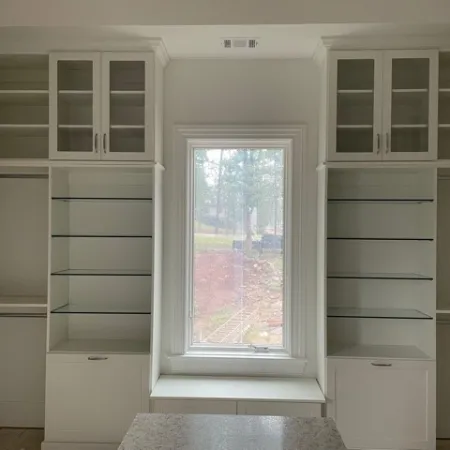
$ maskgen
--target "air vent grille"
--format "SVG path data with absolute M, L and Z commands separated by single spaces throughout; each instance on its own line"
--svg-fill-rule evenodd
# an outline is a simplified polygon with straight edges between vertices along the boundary
M 259 43 L 258 39 L 254 38 L 226 38 L 222 39 L 222 44 L 225 49 L 244 49 L 246 48 L 251 49 L 255 49 L 259 44 Z

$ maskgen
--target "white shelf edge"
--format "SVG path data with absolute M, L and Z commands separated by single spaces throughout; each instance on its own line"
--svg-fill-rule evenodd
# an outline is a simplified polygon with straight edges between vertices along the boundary
M 436 310 L 436 314 L 450 314 L 450 310 Z
M 450 124 L 439 124 L 438 127 L 441 128 L 450 128 Z
M 331 169 L 358 169 L 369 168 L 386 169 L 409 168 L 413 169 L 422 168 L 450 168 L 450 159 L 448 160 L 436 160 L 432 161 L 428 160 L 418 161 L 348 161 L 328 161 L 322 162 L 317 165 L 316 170 Z
M 450 88 L 439 88 L 439 92 L 445 93 L 449 93 L 450 92 Z
M 145 127 L 145 125 L 110 125 L 110 128 L 113 129 L 144 129 Z
M 0 124 L 0 128 L 16 129 L 39 128 L 43 129 L 45 128 L 49 128 L 49 124 Z
M 395 93 L 425 93 L 429 92 L 428 89 L 424 88 L 420 88 L 422 89 L 392 89 L 392 92 Z
M 422 129 L 428 128 L 428 125 L 426 124 L 403 124 L 401 125 L 392 125 L 392 129 L 413 129 L 417 128 Z
M 80 95 L 93 94 L 93 90 L 60 90 L 59 89 L 58 94 L 67 95 Z
M 144 90 L 134 91 L 114 90 L 110 91 L 111 96 L 112 95 L 141 95 L 145 94 L 145 92 Z
M 337 92 L 341 94 L 361 94 L 374 93 L 374 90 L 369 90 L 371 89 L 365 90 L 348 90 L 342 89 L 344 90 L 338 90 Z
M 30 94 L 37 95 L 47 95 L 49 94 L 49 90 L 0 90 L 0 95 L 6 94 L 7 95 L 28 95 L 26 94 L 32 95 Z

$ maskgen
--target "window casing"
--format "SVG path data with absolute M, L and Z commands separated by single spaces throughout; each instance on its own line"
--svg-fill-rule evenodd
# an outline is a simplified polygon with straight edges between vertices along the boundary
M 250 356 L 264 354 L 287 355 L 291 353 L 290 319 L 291 303 L 290 283 L 291 261 L 291 206 L 292 150 L 289 142 L 257 141 L 241 141 L 197 140 L 188 142 L 187 192 L 186 225 L 186 302 L 185 309 L 188 313 L 185 317 L 185 353 L 203 353 L 230 354 L 235 353 L 246 354 Z M 232 344 L 228 342 L 218 343 L 194 342 L 194 326 L 196 316 L 194 302 L 195 298 L 194 289 L 194 259 L 196 255 L 194 250 L 195 196 L 195 153 L 201 151 L 200 149 L 207 149 L 210 154 L 216 149 L 226 152 L 243 152 L 248 155 L 252 152 L 272 152 L 276 151 L 282 153 L 282 177 L 280 181 L 283 185 L 281 190 L 283 195 L 283 204 L 282 208 L 283 240 L 280 257 L 283 268 L 282 273 L 283 279 L 281 284 L 282 298 L 282 303 L 281 307 L 283 320 L 282 327 L 282 344 L 272 345 L 268 343 L 253 342 Z M 226 253 L 238 256 L 245 252 L 229 249 Z M 251 260 L 258 265 L 258 257 Z M 252 312 L 251 306 L 243 309 Z M 258 245 L 261 240 L 252 242 Z M 225 250 L 221 250 L 222 256 Z M 251 253 L 257 253 L 254 249 Z
M 165 307 L 166 313 L 165 318 L 167 326 L 163 335 L 166 340 L 166 352 L 162 358 L 166 373 L 240 375 L 301 375 L 306 367 L 306 314 L 307 308 L 305 278 L 305 267 L 300 261 L 303 238 L 302 221 L 302 158 L 306 140 L 305 127 L 277 126 L 271 127 L 183 126 L 176 128 L 174 144 L 177 158 L 171 161 L 176 170 L 171 188 L 177 195 L 175 208 L 179 213 L 177 223 L 172 228 L 179 229 L 181 234 L 175 241 L 182 251 L 176 262 L 172 257 L 171 274 L 179 273 L 182 280 L 173 280 L 171 293 L 179 292 L 180 296 L 170 295 Z M 247 345 L 204 345 L 192 342 L 193 288 L 193 228 L 194 162 L 193 153 L 196 148 L 209 149 L 282 149 L 284 156 L 284 255 L 283 312 L 284 316 L 283 331 L 283 346 L 256 346 L 256 349 Z

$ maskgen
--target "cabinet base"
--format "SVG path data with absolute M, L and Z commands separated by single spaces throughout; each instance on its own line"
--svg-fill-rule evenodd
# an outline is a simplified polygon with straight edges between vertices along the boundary
M 76 443 L 54 442 L 48 442 L 44 441 L 41 445 L 41 450 L 115 450 L 119 447 L 120 443 Z

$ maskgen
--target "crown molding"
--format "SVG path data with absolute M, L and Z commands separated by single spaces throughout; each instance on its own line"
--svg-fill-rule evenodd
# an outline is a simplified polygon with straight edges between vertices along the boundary
M 164 68 L 167 66 L 170 61 L 170 56 L 165 45 L 163 40 L 159 38 L 155 39 L 151 39 L 148 41 L 151 48 L 154 53 Z
M 446 36 L 420 35 L 415 36 L 401 35 L 387 35 L 383 36 L 367 36 L 323 37 L 320 46 L 328 50 L 376 50 L 427 49 L 450 50 L 450 35 Z

